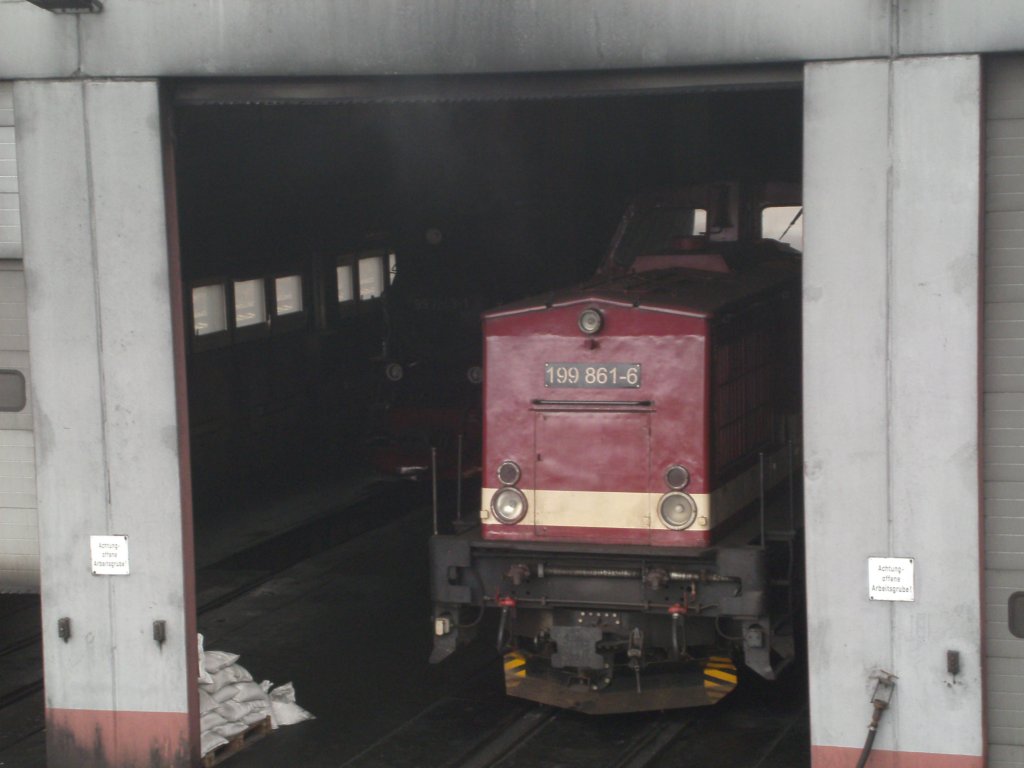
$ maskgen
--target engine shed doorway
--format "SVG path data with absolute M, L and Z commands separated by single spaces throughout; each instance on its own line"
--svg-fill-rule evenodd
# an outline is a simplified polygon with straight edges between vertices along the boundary
M 628 201 L 643 189 L 709 181 L 800 181 L 802 100 L 799 68 L 753 68 L 728 71 L 452 78 L 371 78 L 349 81 L 180 83 L 173 90 L 183 282 L 185 286 L 193 482 L 198 495 L 224 481 L 280 482 L 366 452 L 350 435 L 366 433 L 373 390 L 387 385 L 387 362 L 402 362 L 406 378 L 430 366 L 465 379 L 477 358 L 457 347 L 477 344 L 472 328 L 482 309 L 583 279 L 593 272 Z M 403 308 L 388 307 L 388 295 L 405 294 Z
M 418 463 L 405 456 L 378 464 L 382 412 L 394 413 L 399 398 L 427 421 L 406 423 L 397 450 L 454 441 L 436 430 L 458 412 L 469 455 L 474 408 L 479 409 L 479 313 L 499 304 L 580 281 L 594 273 L 628 201 L 647 188 L 715 182 L 801 181 L 803 100 L 801 66 L 699 71 L 383 78 L 305 81 L 185 81 L 170 84 L 178 209 L 196 557 L 198 568 L 219 566 L 234 555 L 221 541 L 242 548 L 304 548 L 306 544 L 288 537 L 327 506 L 360 497 L 365 481 Z M 777 237 L 798 219 L 795 211 L 768 212 Z M 429 636 L 420 621 L 403 632 Z M 469 494 L 463 507 L 472 515 L 477 500 Z

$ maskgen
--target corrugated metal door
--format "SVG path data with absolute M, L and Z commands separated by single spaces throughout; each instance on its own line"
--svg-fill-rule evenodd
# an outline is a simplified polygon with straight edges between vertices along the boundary
M 39 558 L 34 449 L 29 375 L 25 280 L 23 271 L 18 182 L 14 130 L 13 90 L 11 84 L 0 82 L 0 592 L 37 592 L 39 588 Z
M 11 84 L 0 82 L 0 259 L 20 259 L 22 254 L 17 175 L 14 138 L 13 92 Z
M 1024 58 L 990 60 L 986 74 L 985 319 L 984 358 L 985 601 L 989 767 L 1024 766 L 1024 638 L 1015 637 L 1009 630 L 1009 599 L 1016 591 L 1024 592 Z

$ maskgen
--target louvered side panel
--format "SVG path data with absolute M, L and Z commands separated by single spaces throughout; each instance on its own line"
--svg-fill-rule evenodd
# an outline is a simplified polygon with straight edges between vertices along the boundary
M 1024 758 L 1024 640 L 1009 633 L 1008 600 L 1013 593 L 1024 590 L 1024 59 L 994 61 L 987 70 L 986 109 L 984 388 L 985 573 L 985 615 L 988 751 L 990 766 L 1019 766 Z
M 10 83 L 0 82 L 0 259 L 20 259 L 22 255 L 22 245 L 18 188 L 17 166 L 15 150 L 13 102 L 13 89 Z
M 39 551 L 35 472 L 34 442 L 29 375 L 26 297 L 27 293 L 21 261 L 22 247 L 12 84 L 0 82 L 0 592 L 36 592 L 39 588 Z

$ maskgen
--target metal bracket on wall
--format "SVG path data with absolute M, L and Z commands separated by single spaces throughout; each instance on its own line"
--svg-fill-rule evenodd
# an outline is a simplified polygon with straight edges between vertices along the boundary
M 153 639 L 161 647 L 166 641 L 166 620 L 155 620 L 153 623 Z

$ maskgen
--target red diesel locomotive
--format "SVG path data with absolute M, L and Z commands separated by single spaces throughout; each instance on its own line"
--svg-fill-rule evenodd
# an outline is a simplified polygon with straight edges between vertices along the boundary
M 505 655 L 508 694 L 598 714 L 714 703 L 736 686 L 736 660 L 769 679 L 793 657 L 794 480 L 799 438 L 800 280 L 798 254 L 776 241 L 760 239 L 763 207 L 798 204 L 798 188 L 781 185 L 744 186 L 733 184 L 651 195 L 630 206 L 598 275 L 581 285 L 484 314 L 484 481 L 479 530 L 431 539 L 435 645 L 432 661 L 443 659 L 473 634 L 485 609 L 500 610 L 498 645 Z

